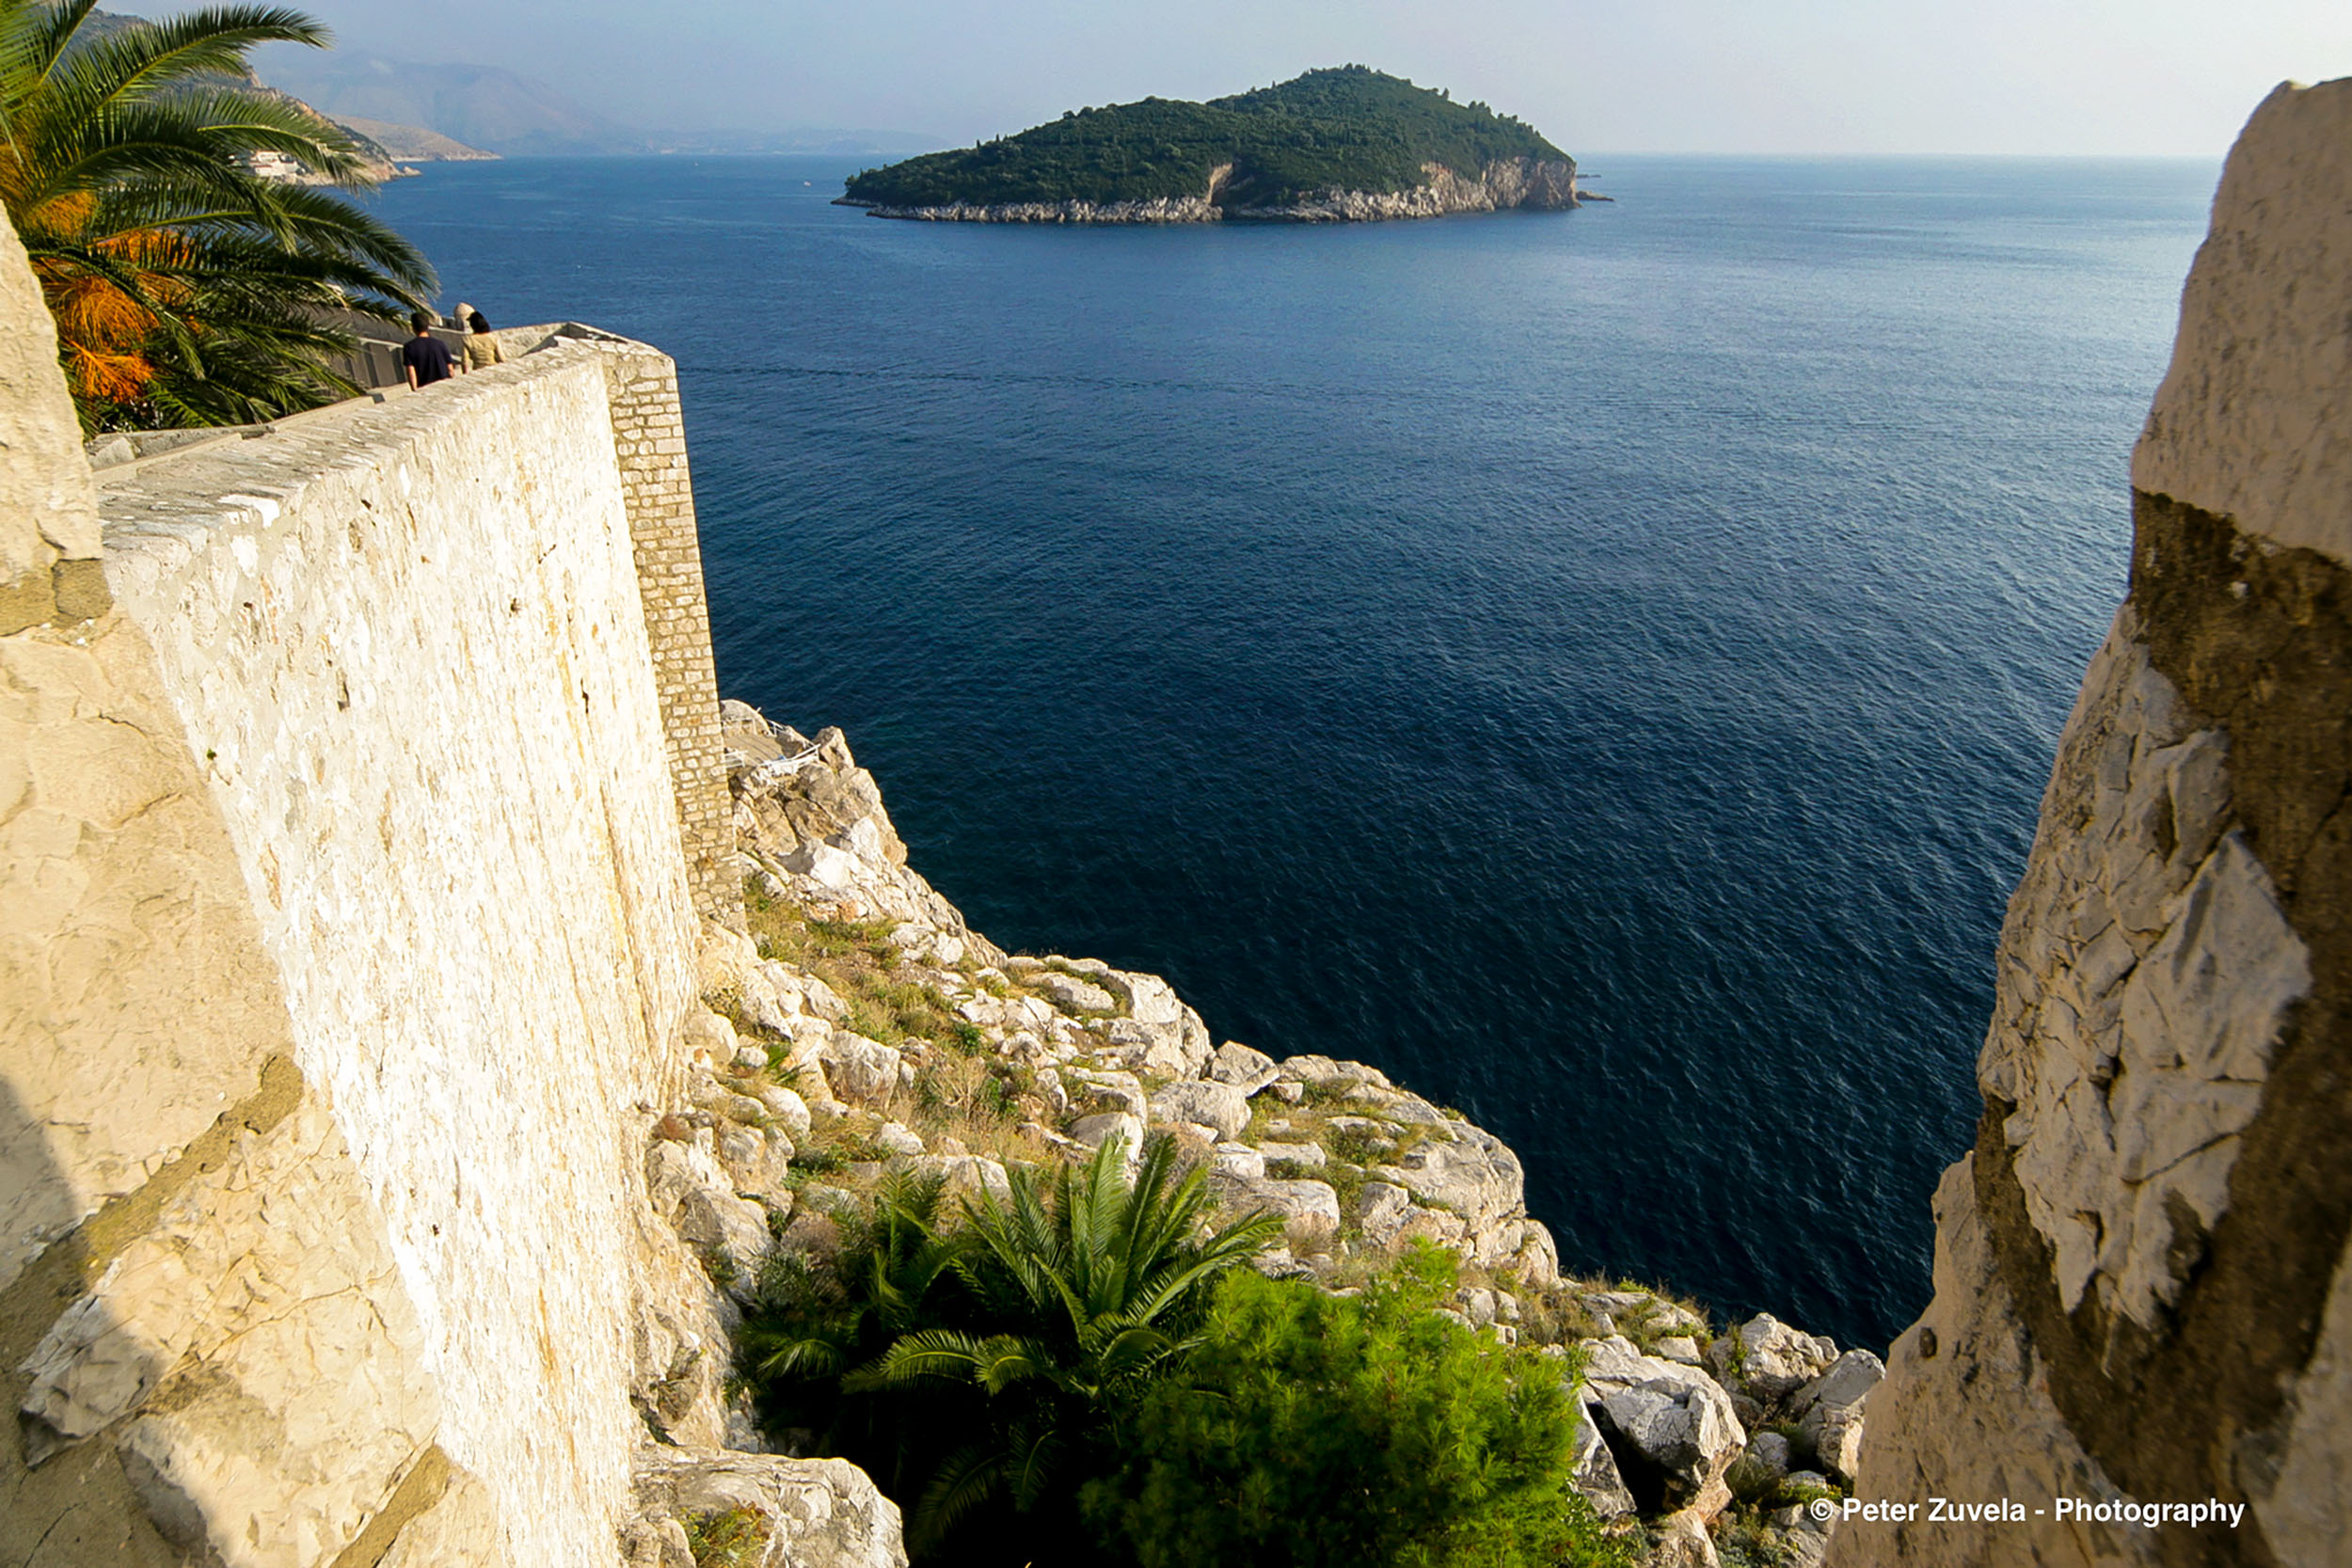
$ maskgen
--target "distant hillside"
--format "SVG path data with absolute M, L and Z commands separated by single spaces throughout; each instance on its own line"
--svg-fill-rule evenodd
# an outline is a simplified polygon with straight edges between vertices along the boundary
M 336 122 L 384 148 L 393 158 L 414 162 L 495 160 L 499 154 L 467 145 L 437 132 L 414 126 L 344 115 Z
M 420 155 L 393 151 L 365 129 L 322 113 L 317 107 L 300 97 L 263 84 L 250 70 L 240 72 L 219 73 L 206 79 L 294 103 L 348 133 L 376 180 L 393 178 L 402 172 L 397 166 L 396 159 Z M 93 9 L 84 21 L 77 36 L 77 46 L 84 47 L 126 31 L 150 25 L 148 19 Z
M 644 138 L 575 103 L 549 86 L 499 68 L 470 65 L 423 65 L 372 56 L 274 49 L 263 56 L 262 68 L 273 84 L 297 95 L 341 121 L 357 119 L 428 130 L 469 147 L 503 155 L 644 151 Z
M 1021 204 L 1207 202 L 1227 210 L 1277 210 L 1337 191 L 1389 195 L 1425 186 L 1432 163 L 1473 182 L 1491 163 L 1519 158 L 1573 168 L 1573 161 L 1527 124 L 1478 103 L 1454 104 L 1448 95 L 1358 65 L 1308 72 L 1287 83 L 1202 103 L 1161 99 L 1067 113 L 1059 119 L 977 148 L 929 154 L 858 175 L 848 182 L 845 200 L 886 209 L 1004 208 Z

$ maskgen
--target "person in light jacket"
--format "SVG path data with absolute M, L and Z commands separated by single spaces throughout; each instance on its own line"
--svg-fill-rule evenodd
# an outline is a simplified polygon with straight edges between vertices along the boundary
M 489 324 L 480 311 L 469 311 L 466 321 L 469 335 L 464 343 L 468 370 L 478 370 L 504 362 L 502 347 L 492 334 Z

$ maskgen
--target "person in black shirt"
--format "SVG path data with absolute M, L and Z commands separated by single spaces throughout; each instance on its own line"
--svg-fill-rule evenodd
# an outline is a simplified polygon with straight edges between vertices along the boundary
M 448 347 L 430 334 L 431 319 L 420 310 L 411 316 L 411 323 L 415 335 L 402 347 L 401 356 L 410 388 L 417 389 L 450 378 L 453 373 L 453 356 Z

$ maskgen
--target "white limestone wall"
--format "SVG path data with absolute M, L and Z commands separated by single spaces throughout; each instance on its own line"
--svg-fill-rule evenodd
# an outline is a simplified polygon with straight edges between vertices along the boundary
M 440 1396 L 439 1447 L 490 1487 L 507 1539 L 484 1560 L 609 1564 L 639 1423 L 628 1403 L 639 1119 L 670 1067 L 660 1058 L 693 994 L 695 927 L 607 401 L 605 368 L 588 352 L 558 349 L 437 388 L 285 420 L 271 433 L 101 472 L 109 583 L 153 644 L 163 679 L 228 825 L 269 954 L 281 971 L 301 1073 L 326 1101 L 384 1223 Z

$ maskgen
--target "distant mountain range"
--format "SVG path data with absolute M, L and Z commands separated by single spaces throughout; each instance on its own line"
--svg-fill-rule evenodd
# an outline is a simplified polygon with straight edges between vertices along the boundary
M 818 152 L 898 155 L 937 147 L 940 139 L 920 134 L 800 127 L 772 131 L 655 132 L 626 126 L 583 107 L 544 82 L 490 65 L 428 65 L 362 55 L 272 47 L 261 55 L 262 71 L 272 85 L 295 95 L 341 123 L 362 129 L 389 148 L 399 141 L 381 135 L 381 127 L 415 127 L 502 156 L 562 154 Z M 401 156 L 435 156 L 421 151 Z

